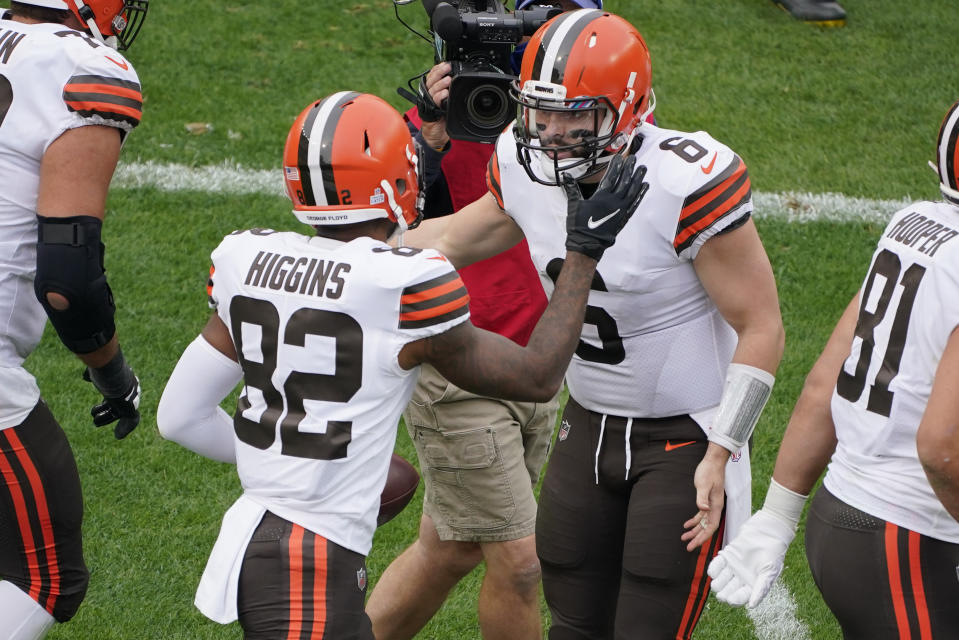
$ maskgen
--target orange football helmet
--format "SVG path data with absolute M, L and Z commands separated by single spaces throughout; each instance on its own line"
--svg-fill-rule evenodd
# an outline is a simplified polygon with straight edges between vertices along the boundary
M 532 180 L 546 184 L 558 184 L 562 175 L 578 179 L 597 173 L 603 169 L 613 153 L 626 149 L 636 130 L 654 108 L 649 50 L 640 33 L 623 18 L 600 10 L 581 9 L 556 16 L 538 29 L 529 42 L 524 52 L 519 78 L 513 83 L 512 96 L 519 106 L 514 130 L 519 158 Z M 592 124 L 579 130 L 581 140 L 565 144 L 556 144 L 539 138 L 545 129 L 545 121 L 558 115 L 576 118 L 582 124 L 586 121 Z M 534 158 L 538 159 L 541 171 L 534 171 Z
M 937 139 L 936 162 L 930 164 L 937 172 L 940 182 L 940 189 L 945 199 L 959 206 L 959 100 L 948 109 L 941 125 Z
M 287 138 L 283 157 L 284 179 L 288 194 L 293 204 L 293 213 L 300 221 L 313 226 L 349 224 L 383 217 L 399 224 L 400 231 L 415 227 L 422 218 L 423 191 L 420 184 L 418 150 L 404 120 L 394 108 L 377 96 L 343 90 L 307 106 L 295 120 Z
M 120 51 L 128 49 L 141 28 L 147 12 L 149 0 L 16 0 L 21 3 L 36 6 L 71 11 L 87 29 L 94 38 Z

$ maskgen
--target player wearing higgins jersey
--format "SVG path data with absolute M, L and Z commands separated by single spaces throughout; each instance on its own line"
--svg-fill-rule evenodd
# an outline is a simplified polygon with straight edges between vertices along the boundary
M 847 640 L 959 638 L 959 521 L 959 469 L 959 444 L 955 432 L 959 397 L 959 191 L 959 101 L 951 107 L 940 129 L 935 164 L 944 201 L 915 203 L 894 214 L 880 238 L 860 290 L 847 307 L 808 377 L 784 435 L 765 503 L 708 568 L 718 599 L 737 605 L 759 603 L 782 570 L 785 553 L 794 536 L 806 498 L 825 468 L 829 468 L 807 516 L 805 548 L 812 573 L 825 601 L 836 616 Z
M 316 235 L 255 230 L 233 233 L 214 252 L 208 296 L 216 311 L 199 337 L 185 350 L 165 389 L 157 413 L 161 434 L 211 458 L 235 462 L 245 492 L 227 513 L 197 593 L 196 604 L 211 619 L 224 623 L 238 618 L 247 638 L 374 638 L 364 607 L 366 583 L 365 555 L 369 552 L 399 417 L 413 390 L 420 364 L 429 363 L 454 384 L 476 393 L 528 401 L 544 402 L 556 394 L 578 338 L 595 264 L 644 194 L 642 182 L 626 180 L 635 162 L 619 162 L 593 199 L 571 214 L 566 244 L 571 256 L 549 305 L 525 347 L 470 324 L 467 290 L 450 263 L 438 251 L 389 246 L 388 238 L 419 223 L 421 202 L 416 149 L 403 118 L 383 100 L 367 94 L 340 92 L 308 106 L 293 123 L 284 152 L 284 175 L 297 219 L 316 228 Z M 244 386 L 232 421 L 218 405 L 242 378 Z M 607 221 L 598 226 L 587 222 L 598 217 Z
M 48 317 L 64 345 L 88 366 L 84 375 L 104 398 L 91 411 L 96 426 L 116 422 L 115 437 L 124 438 L 138 423 L 139 382 L 119 349 L 114 320 L 114 300 L 104 272 L 104 248 L 100 238 L 108 189 L 125 137 L 140 121 L 142 101 L 139 79 L 131 63 L 113 47 L 124 49 L 132 42 L 144 19 L 148 3 L 99 0 L 25 0 L 0 11 L 0 329 L 0 541 L 0 637 L 9 640 L 30 640 L 43 637 L 55 621 L 64 622 L 73 617 L 85 594 L 89 577 L 82 553 L 81 530 L 83 504 L 77 467 L 66 436 L 41 397 L 37 382 L 22 364 L 39 343 Z
M 649 54 L 641 35 L 624 19 L 602 11 L 584 9 L 554 17 L 536 32 L 527 46 L 513 94 L 519 106 L 516 124 L 499 137 L 488 171 L 489 193 L 452 216 L 427 222 L 406 237 L 409 243 L 438 248 L 458 267 L 496 253 L 525 237 L 542 280 L 550 293 L 567 253 L 563 242 L 565 220 L 618 158 L 628 157 L 646 169 L 647 193 L 614 246 L 602 257 L 593 280 L 582 336 L 566 377 L 570 395 L 540 496 L 536 534 L 546 599 L 552 615 L 551 639 L 690 637 L 709 591 L 704 562 L 721 545 L 727 461 L 733 453 L 741 461 L 730 464 L 730 511 L 745 520 L 750 512 L 746 444 L 769 393 L 783 348 L 783 332 L 773 274 L 750 215 L 752 206 L 747 168 L 735 153 L 706 134 L 661 129 L 642 121 L 653 108 Z

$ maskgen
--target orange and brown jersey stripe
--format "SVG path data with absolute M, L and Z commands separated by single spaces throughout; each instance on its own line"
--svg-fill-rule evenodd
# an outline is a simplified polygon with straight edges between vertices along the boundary
M 210 308 L 216 308 L 216 302 L 213 296 L 214 280 L 215 268 L 212 264 L 210 267 L 209 274 L 206 287 L 208 302 Z
M 70 78 L 63 89 L 63 99 L 69 110 L 86 117 L 97 115 L 108 120 L 120 121 L 135 126 L 139 123 L 142 115 L 142 97 L 140 84 L 112 77 L 92 75 L 78 75 Z
M 501 209 L 505 210 L 505 208 L 501 185 L 500 170 L 497 153 L 495 149 L 489 160 L 486 179 L 489 192 L 492 193 L 498 204 Z
M 443 275 L 419 284 L 410 286 L 403 290 L 400 301 L 399 329 L 416 329 L 440 324 L 462 316 L 469 311 L 469 296 L 463 282 L 454 270 Z
M 673 242 L 677 255 L 693 244 L 700 234 L 728 214 L 750 200 L 751 194 L 750 182 L 746 165 L 738 156 L 734 156 L 733 161 L 714 179 L 685 199 Z

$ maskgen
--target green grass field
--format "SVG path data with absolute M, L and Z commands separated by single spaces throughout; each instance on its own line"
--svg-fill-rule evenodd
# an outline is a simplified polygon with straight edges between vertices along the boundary
M 209 189 L 167 190 L 151 186 L 114 188 L 109 202 L 106 263 L 117 300 L 119 337 L 143 384 L 143 424 L 124 442 L 91 426 L 87 411 L 97 397 L 80 378 L 81 367 L 49 331 L 28 365 L 71 440 L 81 472 L 86 504 L 85 551 L 92 578 L 86 601 L 73 621 L 55 628 L 49 637 L 62 640 L 206 639 L 242 637 L 237 624 L 221 628 L 192 607 L 193 594 L 224 512 L 240 491 L 233 467 L 204 459 L 157 436 L 155 407 L 181 350 L 193 339 L 208 315 L 205 292 L 209 253 L 226 232 L 254 226 L 304 230 L 289 213 L 289 202 L 273 194 L 213 191 Z M 954 54 L 959 15 L 950 1 L 842 0 L 851 17 L 846 28 L 823 30 L 796 22 L 767 0 L 665 0 L 655 3 L 609 0 L 606 7 L 629 18 L 645 36 L 651 50 L 660 124 L 682 130 L 706 130 L 738 152 L 749 166 L 754 193 L 806 192 L 885 200 L 938 198 L 935 175 L 926 166 L 944 110 L 959 97 L 959 71 Z M 154 162 L 186 170 L 214 166 L 274 171 L 279 185 L 280 154 L 291 121 L 308 102 L 343 88 L 371 92 L 406 110 L 394 89 L 430 66 L 431 50 L 396 21 L 390 0 L 291 2 L 153 0 L 144 29 L 130 53 L 145 89 L 144 121 L 125 147 L 122 164 Z M 804 379 L 840 312 L 858 286 L 882 223 L 859 220 L 794 222 L 760 215 L 757 222 L 777 277 L 788 341 L 774 392 L 754 439 L 754 506 L 762 502 L 781 434 Z M 839 638 L 838 628 L 813 586 L 799 534 L 789 554 L 783 580 L 797 602 L 796 615 L 814 640 Z M 479 638 L 475 607 L 480 575 L 474 572 L 458 589 L 419 638 L 443 640 Z M 420 503 L 417 499 L 402 515 L 378 531 L 369 563 L 371 582 L 416 535 Z M 695 638 L 739 640 L 757 637 L 749 617 L 710 598 Z M 418 4 L 399 8 L 406 20 L 425 28 L 425 14 Z M 774 625 L 761 639 L 802 637 Z M 416 460 L 403 428 L 396 447 L 409 459 Z M 189 134 L 185 125 L 197 122 L 213 126 L 203 135 Z

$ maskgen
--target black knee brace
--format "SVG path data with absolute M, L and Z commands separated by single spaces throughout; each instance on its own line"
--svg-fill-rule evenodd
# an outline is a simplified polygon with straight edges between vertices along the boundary
M 93 216 L 76 216 L 60 218 L 38 216 L 39 226 L 37 250 L 37 270 L 34 285 L 36 295 L 63 343 L 72 351 L 79 354 L 89 353 L 108 343 L 115 333 L 114 315 L 115 309 L 112 293 L 106 279 L 103 266 L 104 247 L 100 240 L 102 222 Z M 66 310 L 58 310 L 50 304 L 47 293 L 61 294 L 70 303 Z

